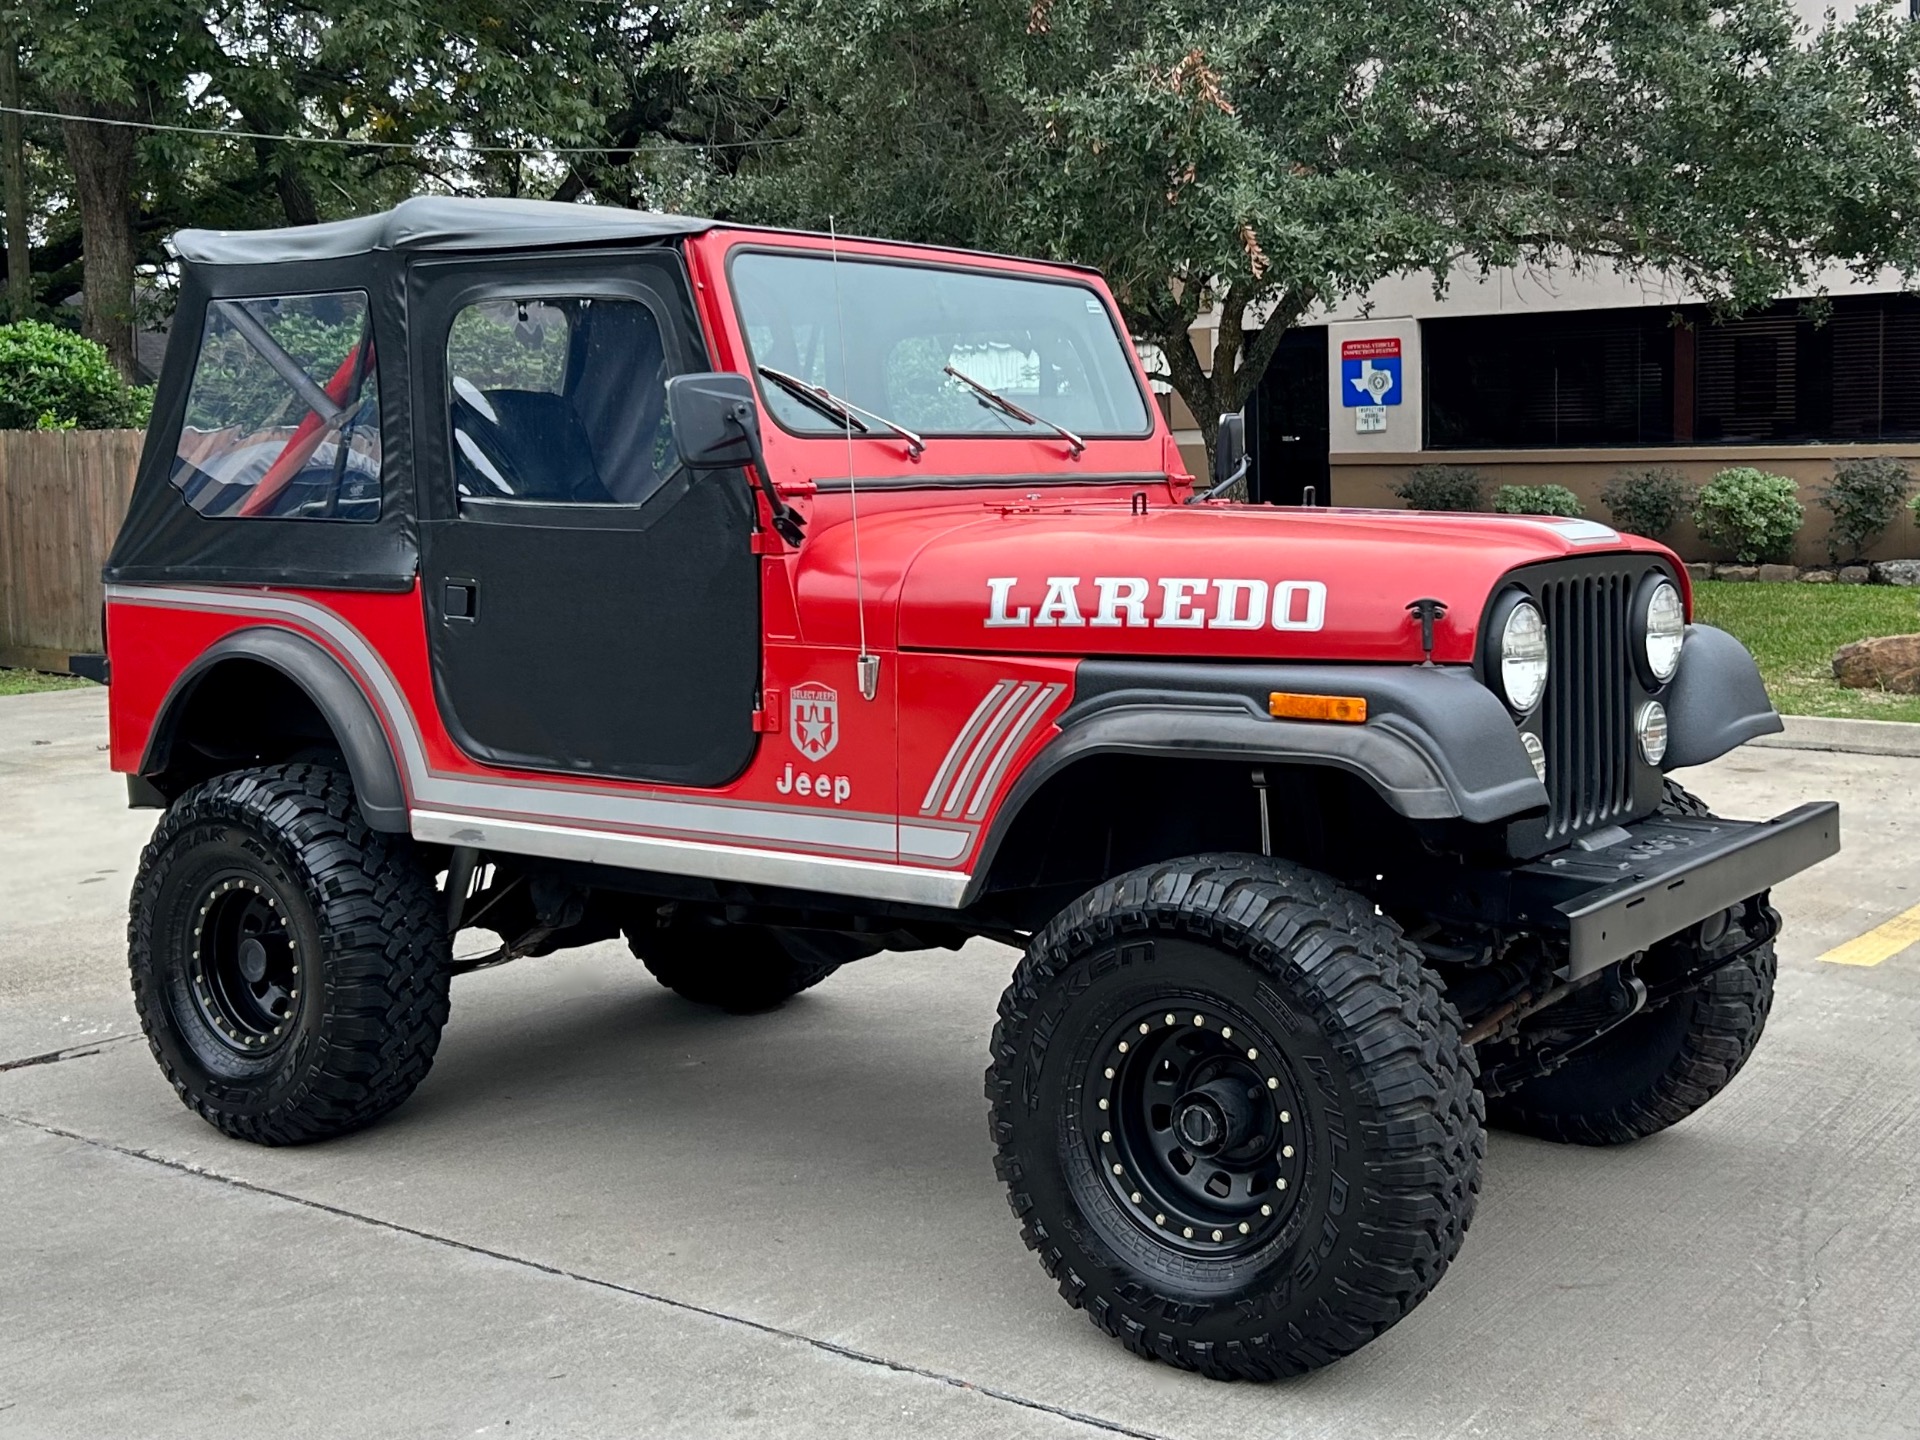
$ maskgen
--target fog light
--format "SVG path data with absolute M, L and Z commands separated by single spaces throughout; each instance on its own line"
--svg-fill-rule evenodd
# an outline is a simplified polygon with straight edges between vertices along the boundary
M 1521 742 L 1527 754 L 1537 778 L 1544 784 L 1547 777 L 1547 763 L 1543 745 L 1539 737 L 1529 732 L 1521 731 L 1520 736 Z
M 1657 701 L 1647 701 L 1639 710 L 1636 719 L 1636 729 L 1640 751 L 1646 763 L 1658 766 L 1664 758 L 1668 745 L 1668 729 L 1667 714 L 1663 705 Z

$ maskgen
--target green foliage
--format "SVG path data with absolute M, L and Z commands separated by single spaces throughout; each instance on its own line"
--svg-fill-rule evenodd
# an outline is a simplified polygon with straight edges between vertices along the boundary
M 1497 513 L 1515 515 L 1531 515 L 1581 518 L 1585 513 L 1578 498 L 1571 490 L 1559 485 L 1545 484 L 1541 485 L 1501 485 L 1494 495 L 1492 509 Z
M 238 332 L 210 313 L 193 377 L 185 423 L 190 429 L 217 430 L 231 426 L 247 431 L 260 431 L 290 415 L 297 422 L 307 411 L 288 385 Z M 363 320 L 358 313 L 344 319 L 330 319 L 292 307 L 266 325 L 276 342 L 317 382 L 325 385 L 362 335 Z
M 1489 480 L 1484 473 L 1470 467 L 1428 464 L 1415 467 L 1402 484 L 1392 487 L 1392 492 L 1406 504 L 1409 509 L 1431 511 L 1476 511 L 1482 508 L 1484 492 Z
M 0 429 L 137 428 L 145 425 L 151 403 L 151 390 L 125 386 L 103 347 L 54 325 L 31 319 L 0 326 Z
M 799 142 L 755 149 L 712 178 L 716 197 L 740 217 L 978 247 L 1094 264 L 1110 278 L 1133 332 L 1156 346 L 1211 445 L 1216 415 L 1241 409 L 1286 329 L 1309 311 L 1413 270 L 1644 266 L 1736 308 L 1763 302 L 1818 273 L 1824 257 L 1920 262 L 1920 214 L 1901 199 L 1920 190 L 1920 31 L 1878 6 L 1810 37 L 1787 1 L 1359 0 L 1334 6 L 1295 0 L 781 0 L 704 0 L 683 10 L 687 36 L 672 53 L 692 77 L 691 125 L 706 115 L 766 115 L 768 137 Z M 1204 371 L 1187 338 L 1194 319 L 1219 308 L 1215 361 Z
M 1892 457 L 1867 457 L 1837 463 L 1833 481 L 1822 490 L 1818 501 L 1832 516 L 1827 543 L 1829 555 L 1836 563 L 1860 558 L 1890 525 L 1913 484 L 1913 475 L 1904 462 Z
M 1797 486 L 1791 478 L 1748 467 L 1731 467 L 1718 472 L 1697 496 L 1693 519 L 1701 537 L 1711 544 L 1733 552 L 1740 563 L 1784 561 L 1804 520 L 1804 509 L 1797 497 Z
M 1617 528 L 1628 533 L 1656 539 L 1665 535 L 1688 506 L 1692 494 L 1690 486 L 1679 472 L 1667 467 L 1652 467 L 1643 469 L 1622 470 L 1602 489 L 1600 498 Z
M 1890 586 L 1855 585 L 1755 584 L 1709 581 L 1694 585 L 1695 619 L 1730 632 L 1753 653 L 1774 705 L 1783 713 L 1920 722 L 1920 697 L 1842 687 L 1834 680 L 1831 665 L 1834 652 L 1842 645 L 1868 637 L 1912 633 L 1920 627 L 1913 590 Z

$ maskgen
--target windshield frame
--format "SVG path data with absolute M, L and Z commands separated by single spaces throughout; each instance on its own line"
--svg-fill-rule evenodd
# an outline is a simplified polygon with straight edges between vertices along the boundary
M 849 264 L 880 265 L 1006 279 L 1078 289 L 1097 300 L 1122 351 L 1143 412 L 1142 428 L 1134 431 L 1078 430 L 1085 441 L 1139 442 L 1154 439 L 1161 419 L 1158 402 L 1144 379 L 1138 352 L 1105 287 L 1049 266 L 1045 274 L 1028 267 L 1046 264 L 1007 257 L 981 257 L 998 263 L 968 263 L 871 252 L 863 243 L 857 250 L 844 241 L 837 252 L 838 259 Z M 733 267 L 742 256 L 768 255 L 805 258 L 832 264 L 837 254 L 830 244 L 805 246 L 751 242 L 729 245 L 724 257 L 728 296 L 740 342 L 763 411 L 783 435 L 802 441 L 845 444 L 846 432 L 843 428 L 822 431 L 794 430 L 767 401 L 757 369 L 762 360 L 754 352 Z M 945 430 L 913 428 L 925 440 L 1059 442 L 1059 434 L 1044 425 L 1021 430 Z M 854 441 L 891 440 L 898 444 L 898 437 L 880 428 L 865 434 L 853 432 Z

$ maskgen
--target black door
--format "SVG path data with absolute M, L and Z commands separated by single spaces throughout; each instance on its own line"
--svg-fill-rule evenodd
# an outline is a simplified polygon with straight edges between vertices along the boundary
M 677 462 L 665 412 L 664 382 L 675 373 L 704 368 L 676 259 L 626 255 L 600 258 L 500 260 L 481 266 L 418 266 L 413 274 L 417 453 L 423 457 L 422 571 L 436 694 L 449 732 L 468 755 L 489 763 L 700 786 L 720 785 L 743 771 L 754 750 L 752 723 L 760 670 L 757 566 L 750 548 L 755 511 L 739 472 L 692 476 Z
M 1303 327 L 1284 335 L 1251 400 L 1248 417 L 1249 449 L 1252 458 L 1253 500 L 1289 505 L 1333 503 L 1330 493 L 1327 339 L 1325 327 Z

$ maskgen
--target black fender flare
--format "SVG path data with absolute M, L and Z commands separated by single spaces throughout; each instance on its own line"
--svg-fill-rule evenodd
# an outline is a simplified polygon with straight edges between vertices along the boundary
M 141 778 L 163 774 L 169 765 L 178 727 L 202 679 L 224 661 L 245 660 L 263 664 L 281 673 L 307 696 L 324 719 L 338 743 L 349 772 L 358 804 L 369 827 L 391 833 L 408 833 L 407 796 L 387 734 L 368 698 L 343 665 L 316 642 L 282 627 L 262 626 L 228 634 L 205 651 L 177 677 L 161 706 L 138 771 Z
M 1661 764 L 1663 771 L 1694 766 L 1713 760 L 1757 736 L 1784 731 L 1784 724 L 1771 704 L 1755 660 L 1738 639 L 1723 630 L 1703 624 L 1689 624 L 1677 671 L 1663 700 L 1668 713 L 1669 745 Z
M 1089 660 L 1078 669 L 1074 701 L 1057 721 L 1058 733 L 1023 771 L 998 809 L 983 846 L 973 888 L 982 887 L 1000 844 L 1025 805 L 1046 781 L 1077 761 L 1101 753 L 1329 766 L 1359 776 L 1394 812 L 1413 820 L 1491 824 L 1545 809 L 1549 801 L 1505 705 L 1464 666 L 1261 664 Z M 1274 719 L 1267 709 L 1273 691 L 1365 697 L 1369 716 L 1364 724 Z

